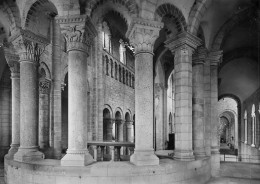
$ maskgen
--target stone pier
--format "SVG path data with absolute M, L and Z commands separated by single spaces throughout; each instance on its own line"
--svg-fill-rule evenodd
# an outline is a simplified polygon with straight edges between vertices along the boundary
M 192 144 L 192 54 L 193 50 L 197 48 L 201 44 L 201 40 L 195 36 L 187 32 L 183 32 L 176 37 L 168 39 L 165 43 L 166 45 L 171 51 L 175 55 L 174 62 L 174 73 L 175 95 L 175 122 L 176 132 L 175 147 L 174 158 L 178 160 L 189 161 L 194 159 Z
M 69 131 L 68 146 L 67 154 L 63 157 L 61 161 L 61 165 L 68 166 L 82 166 L 87 165 L 94 162 L 93 158 L 89 153 L 87 149 L 87 134 L 87 129 L 86 120 L 88 119 L 87 110 L 87 83 L 86 79 L 87 73 L 87 59 L 90 53 L 90 49 L 93 39 L 97 34 L 95 29 L 89 18 L 85 16 L 71 16 L 69 17 L 60 17 L 56 19 L 58 24 L 60 23 L 62 31 L 65 37 L 67 43 L 68 61 L 68 84 L 69 82 L 68 91 L 69 97 L 68 108 L 69 106 L 68 113 L 69 118 L 68 127 Z
M 159 158 L 154 154 L 153 143 L 153 48 L 155 40 L 158 38 L 160 29 L 164 26 L 162 23 L 151 21 L 146 21 L 137 19 L 132 21 L 131 28 L 127 33 L 127 36 L 134 46 L 135 48 L 135 75 L 136 79 L 135 86 L 135 110 L 136 114 L 135 118 L 135 149 L 134 153 L 130 158 L 130 162 L 136 165 L 159 165 Z

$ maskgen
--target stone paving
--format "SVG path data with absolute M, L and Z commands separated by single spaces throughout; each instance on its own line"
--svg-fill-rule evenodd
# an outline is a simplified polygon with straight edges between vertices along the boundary
M 225 177 L 222 177 L 218 178 L 213 178 L 206 184 L 260 184 L 260 180 L 250 179 L 237 178 Z

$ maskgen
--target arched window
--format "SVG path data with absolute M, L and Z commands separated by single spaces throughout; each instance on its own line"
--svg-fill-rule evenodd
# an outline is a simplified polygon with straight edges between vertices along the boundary
M 172 113 L 170 113 L 169 116 L 169 132 L 172 133 L 173 133 L 172 122 Z
M 129 86 L 132 87 L 132 75 L 129 71 Z
M 103 34 L 102 33 L 103 39 L 102 38 L 103 42 L 103 48 L 109 52 L 110 54 L 112 50 L 111 45 L 111 33 L 109 28 L 107 24 L 107 22 L 103 22 L 102 26 L 102 30 Z
M 123 82 L 125 85 L 125 69 L 123 67 Z
M 115 61 L 115 78 L 117 81 L 117 74 L 118 76 L 117 72 L 118 74 L 117 67 L 117 63 Z
M 253 104 L 251 113 L 252 121 L 252 142 L 251 146 L 254 147 L 255 147 L 255 143 L 256 133 L 256 120 L 255 109 L 255 105 Z
M 125 50 L 125 45 L 122 39 L 120 39 L 119 42 L 120 43 L 119 50 L 120 62 L 124 63 L 125 64 L 126 59 L 125 55 L 126 57 L 125 53 L 126 49 Z
M 134 90 L 135 87 L 135 82 L 134 73 L 132 76 L 132 86 Z
M 106 55 L 106 75 L 109 75 L 109 60 Z
M 128 71 L 126 69 L 126 85 L 128 85 Z
M 245 136 L 244 140 L 245 138 L 244 143 L 247 144 L 247 111 L 245 111 L 244 118 L 245 130 L 244 134 Z
M 111 77 L 113 77 L 113 63 L 112 59 L 110 59 L 111 69 Z
M 119 80 L 121 83 L 121 66 L 119 64 Z

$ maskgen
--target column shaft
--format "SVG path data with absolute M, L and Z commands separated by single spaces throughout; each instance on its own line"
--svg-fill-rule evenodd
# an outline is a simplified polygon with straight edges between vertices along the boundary
M 53 56 L 52 54 L 53 62 L 53 89 L 52 93 L 53 97 L 53 113 L 52 111 L 53 117 L 53 124 L 52 122 L 53 130 L 53 144 L 54 158 L 59 159 L 61 158 L 61 152 L 62 148 L 61 144 L 62 140 L 62 107 L 61 102 L 62 104 L 61 91 L 61 55 L 60 38 L 61 40 L 60 31 L 60 27 L 54 20 L 53 23 Z
M 174 158 L 178 160 L 190 160 L 194 159 L 192 148 L 192 57 L 192 50 L 187 47 L 184 50 L 180 49 L 176 50 L 175 55 L 174 65 L 175 73 L 174 71 L 175 97 L 175 118 L 176 122 L 175 124 L 176 130 L 175 153 Z
M 130 158 L 130 162 L 136 165 L 159 165 L 159 158 L 154 154 L 153 141 L 154 110 L 153 107 L 154 104 L 153 99 L 153 47 L 156 39 L 158 38 L 160 29 L 164 26 L 162 23 L 154 21 L 150 21 L 142 19 L 133 19 L 130 28 L 126 34 L 129 39 L 135 48 L 135 76 L 136 80 L 135 85 L 135 126 L 135 150 L 134 154 Z
M 19 73 L 13 73 L 11 74 L 12 82 L 12 142 L 11 147 L 8 153 L 8 157 L 9 155 L 12 159 L 14 155 L 17 152 L 20 145 L 20 77 Z
M 175 56 L 174 61 L 174 73 L 175 105 L 175 148 L 174 157 L 176 160 L 180 160 L 187 161 L 194 160 L 192 145 L 192 96 L 192 51 L 197 48 L 201 44 L 201 40 L 195 36 L 187 32 L 183 32 L 173 38 L 169 38 L 165 43 L 168 48 L 172 51 Z
M 193 100 L 192 98 L 193 104 L 192 108 L 193 110 L 192 114 L 193 118 L 193 143 L 194 155 L 198 157 L 201 157 L 205 156 L 204 134 L 205 130 L 204 129 L 204 87 L 203 82 L 204 84 L 203 77 L 204 77 L 203 73 L 204 68 L 203 63 L 199 63 L 201 64 L 195 64 L 193 67 Z
M 193 102 L 192 107 L 193 133 L 193 143 L 194 155 L 197 157 L 203 157 L 206 155 L 205 150 L 205 127 L 204 106 L 204 66 L 206 54 L 206 49 L 202 47 L 198 47 L 198 48 L 194 55 L 193 56 L 193 69 L 192 67 L 193 73 L 193 91 L 192 100 Z
M 49 122 L 49 94 L 48 94 L 43 90 L 45 89 L 40 89 L 39 100 L 39 145 L 41 149 L 45 149 L 49 147 L 49 132 L 50 134 L 49 129 L 50 131 Z
M 14 155 L 14 159 L 18 161 L 29 161 L 36 160 L 44 158 L 44 154 L 38 151 L 38 134 L 37 136 L 38 128 L 38 102 L 37 71 L 37 67 L 34 61 L 26 60 L 20 60 L 20 98 L 21 96 L 20 103 L 20 111 L 21 109 L 20 118 L 20 146 L 18 152 Z
M 135 116 L 136 120 L 135 127 L 136 132 L 135 133 L 135 153 L 131 156 L 130 161 L 135 163 L 138 165 L 145 165 L 143 164 L 155 165 L 159 163 L 159 159 L 154 155 L 153 144 L 153 63 L 152 61 L 154 56 L 150 53 L 140 53 L 135 56 L 135 75 L 136 79 L 135 88 Z M 141 159 L 144 159 L 143 163 L 137 163 L 142 162 Z M 149 158 L 141 158 L 146 156 Z M 149 162 L 148 164 L 147 159 Z
M 206 60 L 204 67 L 204 97 L 205 101 L 204 102 L 204 106 L 205 128 L 205 147 L 206 155 L 209 156 L 211 155 L 211 118 L 211 93 L 210 88 L 211 90 L 210 77 L 210 61 L 208 60 Z
M 211 173 L 213 177 L 219 176 L 220 166 L 219 141 L 218 128 L 219 124 L 219 120 L 217 112 L 218 94 L 218 63 L 219 63 L 222 56 L 222 51 L 213 51 L 209 53 L 210 67 L 211 87 Z
M 93 162 L 93 159 L 88 152 L 86 142 L 86 138 L 85 134 L 87 133 L 87 129 L 86 122 L 88 118 L 87 109 L 86 99 L 87 95 L 87 84 L 86 79 L 87 63 L 85 59 L 89 56 L 85 52 L 74 49 L 69 51 L 68 56 L 68 81 L 69 84 L 68 89 L 69 98 L 68 105 L 68 115 L 69 119 L 68 126 L 69 131 L 68 136 L 69 136 L 67 153 L 61 161 L 61 165 L 74 165 L 83 166 Z

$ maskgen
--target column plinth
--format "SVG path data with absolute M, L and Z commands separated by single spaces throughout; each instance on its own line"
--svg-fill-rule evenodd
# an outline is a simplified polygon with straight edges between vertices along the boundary
M 201 44 L 201 40 L 190 33 L 184 32 L 180 34 L 175 38 L 168 39 L 165 43 L 166 45 L 171 51 L 175 55 L 174 60 L 174 67 L 175 101 L 175 116 L 176 124 L 175 122 L 176 132 L 174 158 L 174 159 L 179 160 L 185 161 L 189 161 L 194 160 L 194 157 L 192 143 L 192 53 L 195 48 Z
M 135 48 L 135 78 L 136 76 L 135 85 L 135 125 L 136 129 L 135 136 L 135 149 L 134 153 L 130 158 L 130 162 L 136 165 L 159 165 L 159 158 L 154 154 L 153 143 L 153 78 L 153 48 L 155 40 L 158 38 L 160 29 L 163 27 L 163 24 L 158 22 L 152 21 L 146 21 L 139 19 L 134 19 L 127 34 L 131 43 Z
M 90 49 L 93 39 L 97 34 L 95 29 L 93 25 L 90 20 L 86 17 L 82 16 L 73 16 L 69 17 L 60 17 L 56 19 L 59 24 L 67 42 L 68 62 L 68 92 L 69 96 L 68 105 L 68 113 L 69 119 L 68 126 L 69 134 L 68 147 L 67 154 L 63 157 L 61 161 L 61 165 L 68 166 L 84 166 L 93 163 L 94 161 L 93 157 L 89 153 L 87 149 L 87 127 L 86 123 L 88 119 L 87 108 L 87 82 L 86 78 L 87 74 L 87 59 L 90 53 Z
M 8 64 L 10 68 L 11 73 L 12 87 L 12 140 L 11 147 L 8 152 L 7 156 L 13 159 L 14 154 L 17 152 L 20 145 L 20 71 L 19 56 L 14 54 L 14 50 L 9 48 L 4 48 L 5 57 Z
M 37 76 L 40 56 L 43 52 L 44 47 L 48 44 L 48 40 L 42 37 L 40 37 L 29 31 L 20 30 L 18 34 L 10 38 L 13 44 L 15 49 L 18 53 L 20 60 L 19 59 L 20 65 L 20 146 L 17 153 L 14 156 L 14 160 L 22 162 L 25 161 L 32 161 L 42 159 L 44 158 L 44 154 L 39 151 L 38 142 L 38 80 Z

